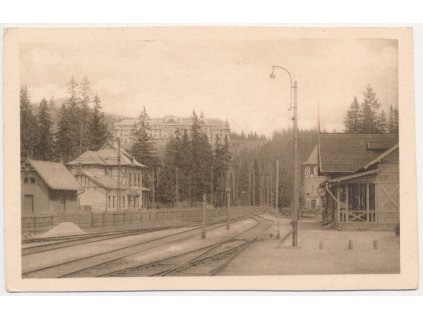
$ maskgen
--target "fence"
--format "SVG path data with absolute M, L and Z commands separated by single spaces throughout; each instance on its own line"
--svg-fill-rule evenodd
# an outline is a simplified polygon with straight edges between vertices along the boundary
M 197 208 L 191 209 L 163 209 L 129 212 L 112 213 L 110 212 L 99 213 L 89 212 L 81 212 L 69 214 L 32 216 L 26 215 L 22 216 L 22 221 L 21 225 L 23 234 L 30 235 L 47 231 L 59 223 L 70 222 L 85 230 L 100 231 L 110 228 L 116 229 L 145 228 L 152 228 L 182 225 L 193 225 L 201 223 L 202 210 Z M 206 218 L 208 223 L 225 220 L 226 214 L 226 209 L 208 209 L 206 212 Z M 231 207 L 230 212 L 230 218 L 235 218 L 243 215 L 259 213 L 258 209 L 251 207 Z

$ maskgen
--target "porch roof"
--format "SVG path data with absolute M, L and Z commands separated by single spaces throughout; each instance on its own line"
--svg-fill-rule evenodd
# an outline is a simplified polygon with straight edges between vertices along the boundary
M 363 172 L 353 174 L 346 176 L 336 178 L 328 181 L 327 183 L 338 183 L 343 181 L 352 179 L 364 176 L 373 174 L 377 174 L 377 170 L 375 169 L 376 170 L 371 170 Z

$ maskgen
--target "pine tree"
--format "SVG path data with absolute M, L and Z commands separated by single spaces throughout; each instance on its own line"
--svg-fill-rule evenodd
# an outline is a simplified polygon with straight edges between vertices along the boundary
M 39 139 L 38 143 L 36 147 L 36 157 L 41 160 L 52 161 L 54 156 L 54 146 L 53 129 L 53 125 L 49 111 L 48 103 L 46 99 L 42 99 L 39 107 L 38 114 L 38 133 Z
M 94 109 L 90 112 L 90 116 L 87 127 L 88 133 L 88 146 L 89 150 L 95 151 L 99 150 L 106 141 L 110 138 L 110 134 L 108 130 L 108 126 L 105 120 L 104 114 L 101 110 L 101 101 L 97 94 L 96 94 L 94 98 Z
M 378 125 L 377 123 L 378 119 L 377 112 L 380 107 L 380 103 L 376 97 L 376 93 L 375 93 L 369 84 L 363 94 L 364 99 L 361 105 L 360 113 L 361 113 L 362 124 L 360 128 L 360 132 L 368 134 L 374 133 L 378 133 Z
M 346 128 L 345 132 L 348 133 L 356 133 L 360 132 L 361 116 L 359 103 L 356 97 L 355 96 L 352 104 L 351 104 L 349 109 L 346 114 L 344 121 L 345 126 Z
M 20 89 L 20 144 L 21 160 L 29 156 L 32 157 L 37 154 L 35 154 L 36 147 L 38 144 L 39 137 L 38 136 L 38 125 L 36 116 L 32 113 L 32 108 L 27 89 L 25 86 Z

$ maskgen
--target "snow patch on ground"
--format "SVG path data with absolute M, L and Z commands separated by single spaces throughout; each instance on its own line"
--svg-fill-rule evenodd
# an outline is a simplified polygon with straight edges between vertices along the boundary
M 75 224 L 71 222 L 65 222 L 57 225 L 48 231 L 39 235 L 35 236 L 38 238 L 56 237 L 61 236 L 66 236 L 83 234 L 86 233 Z

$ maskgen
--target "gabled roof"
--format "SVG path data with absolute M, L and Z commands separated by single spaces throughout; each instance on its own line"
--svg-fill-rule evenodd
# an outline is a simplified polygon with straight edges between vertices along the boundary
M 107 176 L 102 173 L 94 171 L 81 170 L 81 173 L 87 177 L 93 182 L 97 184 L 103 188 L 110 190 L 118 188 L 117 184 L 117 179 Z M 127 188 L 123 183 L 119 188 L 123 190 Z
M 317 165 L 318 161 L 318 146 L 316 145 L 311 152 L 307 160 L 302 163 L 304 165 Z
M 323 173 L 353 173 L 371 161 L 398 142 L 398 135 L 394 134 L 348 134 L 338 133 L 328 134 L 324 133 L 319 135 L 319 170 Z
M 65 167 L 63 163 L 57 162 L 39 161 L 30 159 L 26 161 L 38 174 L 42 180 L 46 183 L 49 188 L 55 190 L 78 190 L 82 187 L 80 185 L 72 175 L 69 170 Z
M 106 143 L 100 150 L 96 151 L 87 151 L 74 160 L 66 164 L 73 166 L 79 165 L 83 166 L 86 165 L 114 166 L 118 166 L 118 152 L 117 147 L 110 143 Z M 120 155 L 120 166 L 131 166 L 136 167 L 145 168 L 146 166 L 140 163 L 131 155 L 121 148 Z

